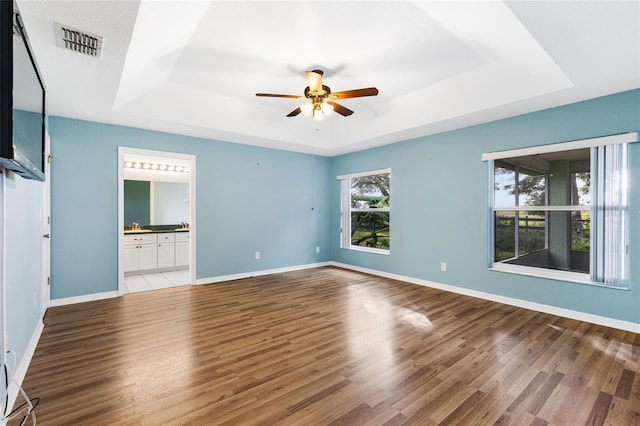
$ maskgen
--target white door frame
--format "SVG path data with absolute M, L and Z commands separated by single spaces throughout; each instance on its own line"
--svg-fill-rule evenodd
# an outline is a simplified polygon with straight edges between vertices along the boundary
M 118 236 L 118 293 L 122 295 L 127 293 L 124 284 L 124 177 L 124 158 L 126 154 L 150 156 L 155 157 L 164 157 L 170 159 L 178 159 L 190 161 L 189 186 L 189 206 L 190 214 L 189 223 L 190 227 L 189 260 L 189 272 L 190 280 L 189 284 L 195 284 L 196 280 L 196 180 L 196 156 L 189 154 L 143 149 L 120 146 L 118 148 L 118 222 L 116 231 Z
M 44 318 L 44 315 L 50 304 L 50 287 L 51 265 L 51 241 L 50 237 L 51 227 L 51 193 L 50 170 L 50 137 L 48 133 L 45 136 L 44 164 L 45 178 L 45 182 L 43 183 L 42 198 L 41 222 L 42 226 L 41 260 L 42 264 L 42 283 L 41 306 L 41 318 Z

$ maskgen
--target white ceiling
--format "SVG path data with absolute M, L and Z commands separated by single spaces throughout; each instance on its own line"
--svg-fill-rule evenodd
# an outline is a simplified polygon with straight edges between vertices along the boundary
M 542 1 L 520 2 L 478 1 L 465 2 L 329 1 L 278 2 L 264 1 L 65 1 L 17 0 L 47 87 L 49 114 L 228 141 L 331 156 L 462 127 L 640 87 L 640 1 Z M 338 91 L 374 86 L 380 90 L 377 97 L 347 99 L 339 102 L 356 113 L 346 118 L 335 113 L 318 123 L 302 115 L 290 118 L 284 116 L 301 104 L 299 100 L 255 97 L 257 92 L 301 95 L 306 85 L 304 71 L 319 68 L 325 71 L 323 83 Z M 54 21 L 105 38 L 101 57 L 96 59 L 56 47 Z

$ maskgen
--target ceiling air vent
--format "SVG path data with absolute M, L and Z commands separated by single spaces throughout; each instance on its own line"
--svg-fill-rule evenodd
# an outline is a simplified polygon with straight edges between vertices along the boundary
M 55 22 L 56 42 L 57 46 L 66 49 L 93 57 L 99 58 L 101 56 L 103 37 L 86 33 L 76 29 L 56 23 Z

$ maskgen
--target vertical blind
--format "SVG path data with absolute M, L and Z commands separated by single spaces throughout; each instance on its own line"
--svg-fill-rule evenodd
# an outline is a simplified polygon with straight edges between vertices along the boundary
M 592 170 L 597 170 L 591 177 L 596 180 L 592 184 L 592 226 L 596 232 L 592 232 L 592 264 L 592 280 L 614 287 L 628 287 L 628 220 L 629 216 L 628 189 L 628 144 L 597 146 L 592 149 Z

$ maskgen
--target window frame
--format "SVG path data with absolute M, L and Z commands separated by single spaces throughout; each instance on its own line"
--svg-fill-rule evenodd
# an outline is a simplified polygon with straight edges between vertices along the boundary
M 626 270 L 621 273 L 623 280 L 617 286 L 600 280 L 601 271 L 594 269 L 604 261 L 599 256 L 604 244 L 594 230 L 600 220 L 597 215 L 597 210 L 601 208 L 595 200 L 602 189 L 594 186 L 601 186 L 605 176 L 598 177 L 602 172 L 600 167 L 595 158 L 597 149 L 603 146 L 635 143 L 640 140 L 638 132 L 626 133 L 539 146 L 503 151 L 482 154 L 482 161 L 488 162 L 488 187 L 489 191 L 488 204 L 488 270 L 498 271 L 598 286 L 615 289 L 630 290 L 628 249 L 629 241 L 628 235 L 629 221 L 628 187 L 626 189 L 626 203 L 622 215 L 622 221 L 625 234 L 622 236 L 623 256 L 627 256 L 626 260 L 621 261 Z M 581 211 L 586 210 L 591 212 L 591 238 L 590 251 L 591 261 L 589 273 L 583 273 L 549 269 L 540 267 L 508 264 L 494 261 L 495 257 L 495 212 L 500 210 L 520 211 L 545 211 L 547 215 L 551 211 Z M 591 148 L 591 169 L 592 177 L 599 180 L 592 188 L 592 201 L 591 206 L 572 205 L 568 206 L 495 206 L 495 192 L 494 188 L 495 178 L 494 162 L 505 158 L 556 152 L 568 151 L 583 148 Z M 627 166 L 625 170 L 628 176 L 629 171 Z M 548 234 L 547 228 L 544 234 Z M 626 160 L 628 165 L 628 156 Z
M 391 186 L 391 168 L 387 168 L 342 175 L 338 175 L 336 179 L 340 181 L 341 201 L 341 211 L 340 248 L 345 249 L 385 255 L 390 255 L 390 249 L 384 249 L 352 245 L 351 242 L 351 221 L 352 213 L 357 212 L 386 212 L 390 214 L 391 210 L 391 206 L 379 208 L 355 208 L 351 207 L 351 182 L 353 178 L 385 174 L 389 174 L 390 188 Z M 391 233 L 388 238 L 391 239 Z M 391 224 L 388 228 L 391 229 Z
M 512 169 L 514 173 L 513 204 L 507 204 L 503 205 L 497 204 L 494 199 L 492 211 L 494 221 L 492 224 L 494 228 L 491 236 L 495 238 L 496 232 L 496 213 L 501 212 L 514 212 L 513 217 L 516 225 L 514 225 L 514 256 L 508 260 L 514 260 L 527 255 L 531 254 L 531 252 L 521 253 L 520 238 L 520 230 L 521 232 L 520 220 L 527 220 L 521 217 L 528 212 L 539 212 L 544 214 L 544 250 L 549 250 L 550 238 L 548 226 L 551 212 L 563 212 L 567 213 L 578 212 L 592 212 L 592 205 L 571 204 L 567 205 L 559 204 L 550 204 L 548 187 L 549 183 L 549 174 L 546 172 L 538 172 L 515 163 Z M 544 192 L 544 204 L 540 205 L 532 205 L 520 204 L 519 182 L 521 181 L 520 176 L 522 174 L 531 176 L 532 172 L 544 177 L 545 194 Z M 568 274 L 574 280 L 581 280 L 581 276 L 585 273 L 577 272 L 578 275 Z M 491 168 L 494 172 L 492 176 L 495 180 L 496 160 L 491 160 Z M 491 259 L 495 259 L 495 239 L 492 244 L 493 251 Z M 498 262 L 494 261 L 494 267 L 496 264 L 503 265 L 502 261 Z M 491 184 L 495 189 L 495 185 Z

